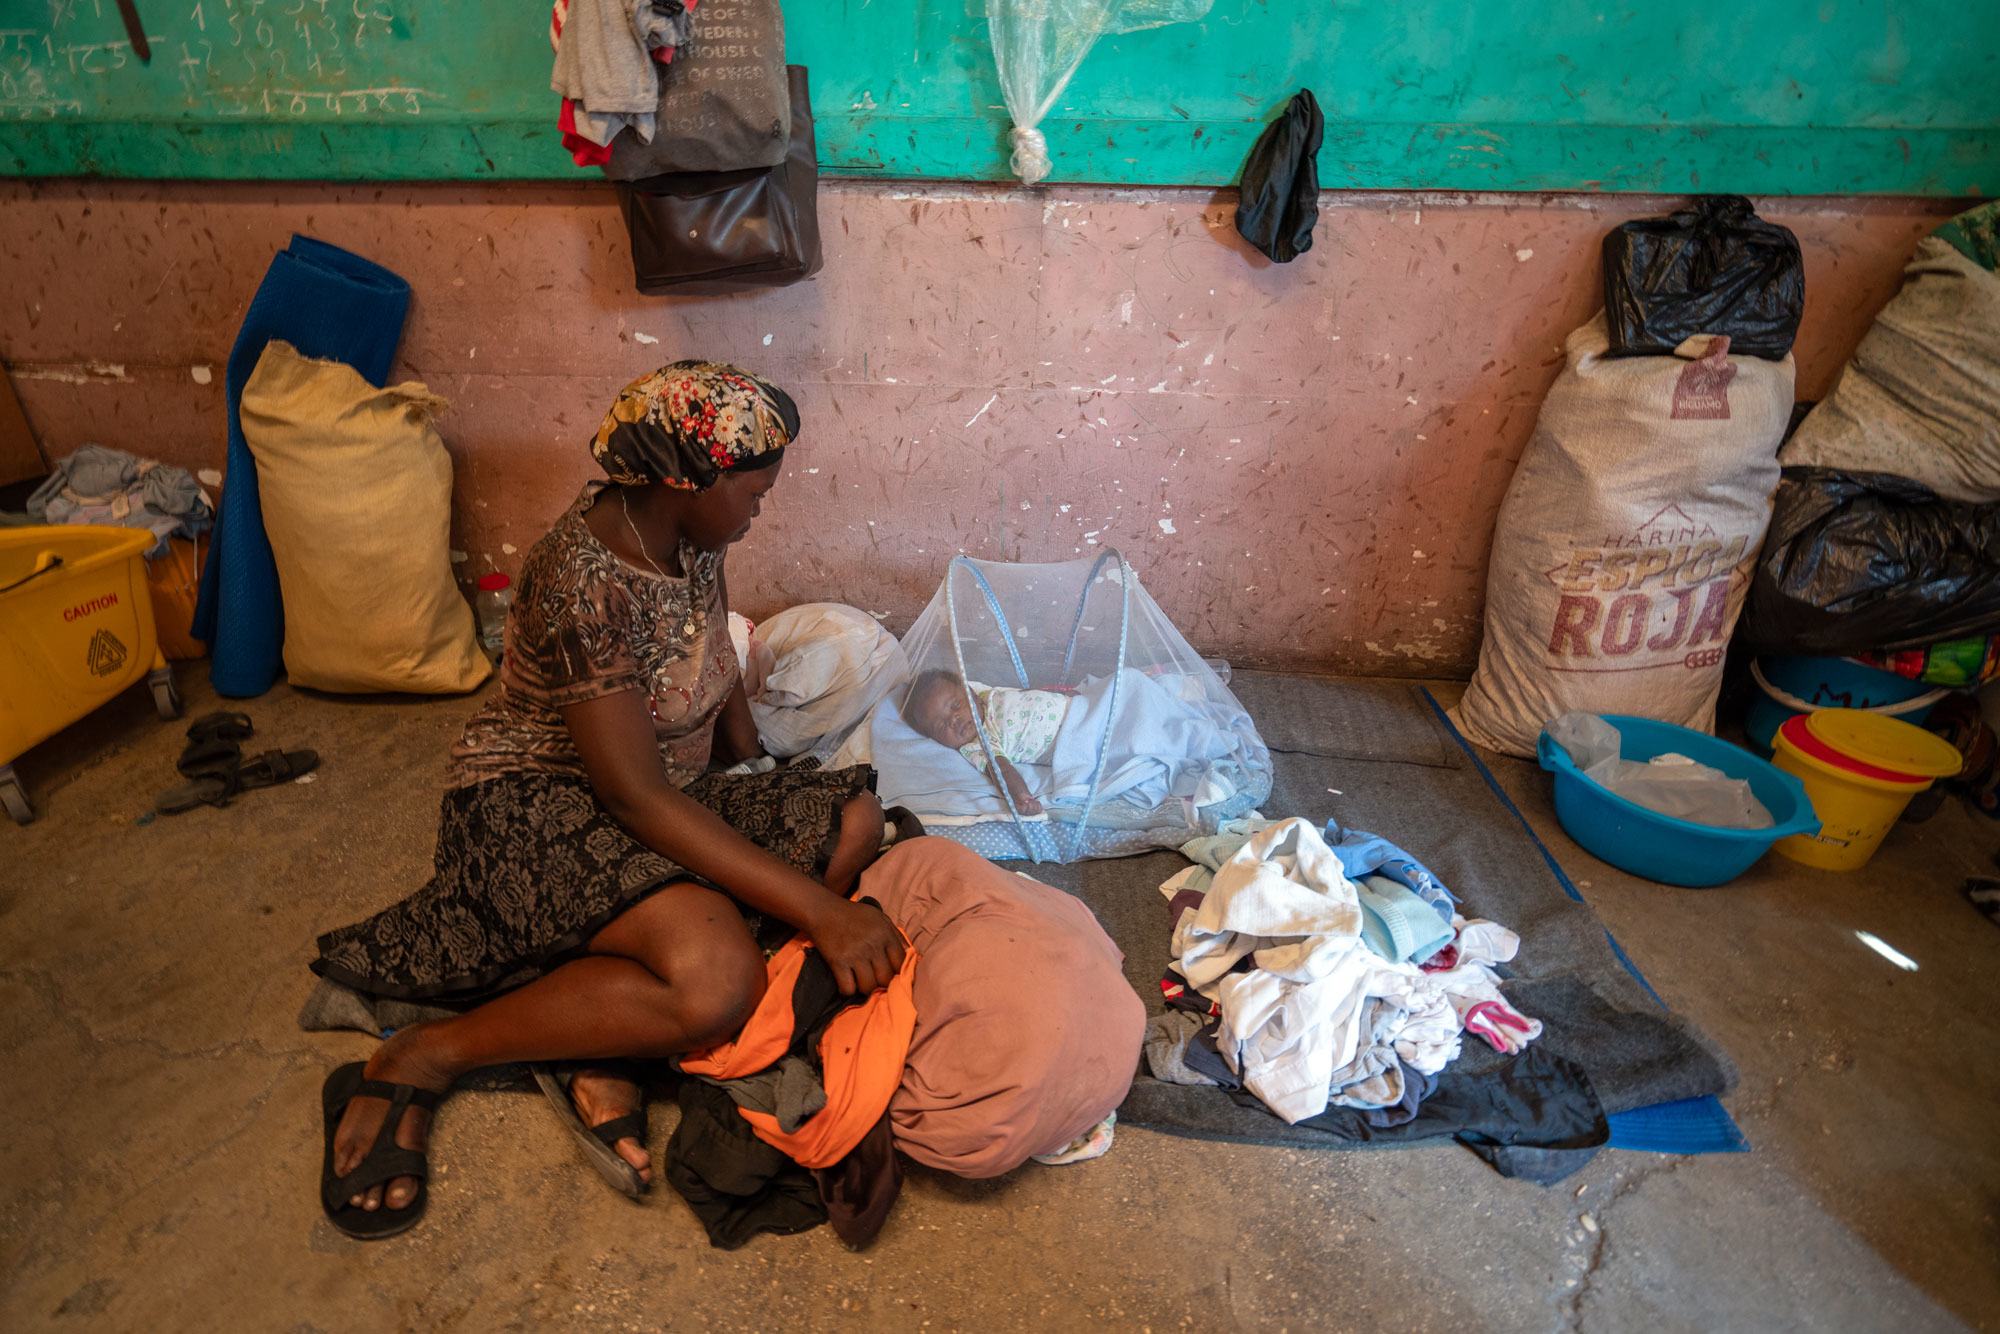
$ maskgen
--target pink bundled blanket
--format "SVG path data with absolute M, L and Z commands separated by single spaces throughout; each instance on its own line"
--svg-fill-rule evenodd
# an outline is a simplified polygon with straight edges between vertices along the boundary
M 890 1106 L 896 1147 L 919 1163 L 971 1178 L 995 1177 L 1074 1141 L 1120 1105 L 1136 1070 L 1145 1021 L 1144 1005 L 1122 976 L 1122 955 L 1087 908 L 1072 896 L 999 868 L 953 841 L 932 837 L 897 845 L 863 875 L 861 889 L 903 930 L 922 959 L 915 975 L 916 1026 L 902 1083 Z

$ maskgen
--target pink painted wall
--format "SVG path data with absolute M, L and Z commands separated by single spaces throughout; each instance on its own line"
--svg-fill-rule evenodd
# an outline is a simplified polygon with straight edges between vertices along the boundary
M 464 574 L 509 569 L 593 471 L 584 443 L 619 386 L 658 363 L 693 354 L 740 361 L 792 389 L 807 425 L 773 509 L 733 557 L 732 590 L 753 617 L 805 600 L 846 600 L 905 626 L 934 588 L 949 555 L 1055 560 L 1116 543 L 1197 647 L 1245 663 L 1397 674 L 1463 674 L 1474 660 L 1492 518 L 1571 330 L 1599 304 L 1598 243 L 1607 227 L 1667 204 L 1638 197 L 1328 194 L 1311 254 L 1273 267 L 1234 238 L 1231 201 L 1199 192 L 824 185 L 825 270 L 812 284 L 731 299 L 638 297 L 614 200 L 604 187 L 0 183 L 0 245 L 11 259 L 0 305 L 0 353 L 51 456 L 93 439 L 194 468 L 222 466 L 223 370 L 237 323 L 271 256 L 296 229 L 351 248 L 407 276 L 417 292 L 398 370 L 455 401 L 441 428 L 458 462 L 457 519 Z M 1800 396 L 1819 397 L 1897 280 L 1914 240 L 1954 208 L 1934 201 L 1766 201 L 1764 213 L 1798 232 L 1807 258 L 1809 306 L 1798 352 Z

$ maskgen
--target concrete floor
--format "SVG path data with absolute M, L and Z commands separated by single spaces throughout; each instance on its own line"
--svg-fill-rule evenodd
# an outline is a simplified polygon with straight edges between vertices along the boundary
M 444 754 L 473 701 L 328 700 L 281 689 L 249 705 L 262 744 L 317 747 L 324 761 L 315 782 L 251 794 L 232 807 L 140 824 L 181 743 L 134 692 L 21 760 L 43 819 L 0 831 L 0 1327 L 142 1329 L 981 1327 L 1532 1329 L 1924 1329 L 2000 1325 L 1999 1027 L 1991 1004 L 2000 933 L 1962 901 L 1959 882 L 1989 864 L 2000 830 L 1952 805 L 1928 823 L 1899 830 L 1867 874 L 1821 876 L 1773 859 L 1719 893 L 1671 891 L 1617 874 L 1570 845 L 1555 827 L 1538 772 L 1503 762 L 1502 778 L 1658 990 L 1723 1044 L 1743 1071 L 1730 1104 L 1756 1151 L 1694 1160 L 1610 1152 L 1555 1189 L 1504 1180 L 1456 1147 L 1373 1153 L 1284 1151 L 1186 1141 L 1127 1128 L 1100 1162 L 971 1184 L 916 1170 L 879 1244 L 853 1256 L 825 1229 L 718 1254 L 671 1192 L 628 1205 L 587 1171 L 536 1097 L 491 1091 L 454 1097 L 439 1117 L 429 1217 L 405 1238 L 366 1247 L 335 1234 L 317 1209 L 318 1087 L 327 1068 L 367 1052 L 360 1035 L 305 1035 L 294 1026 L 315 934 L 389 901 L 425 878 Z M 1903 973 L 1855 942 L 1856 929 L 1874 931 L 1921 965 Z M 200 669 L 182 668 L 192 714 L 212 706 Z

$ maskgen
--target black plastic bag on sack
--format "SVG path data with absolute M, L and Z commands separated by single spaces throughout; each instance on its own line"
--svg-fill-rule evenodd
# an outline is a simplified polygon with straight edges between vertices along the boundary
M 1318 214 L 1317 156 L 1323 139 L 1324 117 L 1311 90 L 1300 90 L 1289 103 L 1284 113 L 1262 133 L 1247 158 L 1242 175 L 1235 221 L 1237 230 L 1249 243 L 1276 263 L 1287 263 L 1311 248 Z
M 1749 200 L 1738 195 L 1699 196 L 1691 207 L 1662 218 L 1639 219 L 1622 225 L 1606 235 L 1601 253 L 1611 356 L 1671 354 L 1688 336 L 1726 334 L 1731 338 L 1731 353 L 1781 361 L 1794 343 L 1804 306 L 1804 280 L 1800 247 L 1792 231 L 1756 217 Z
M 2000 503 L 1948 502 L 1917 482 L 1883 473 L 1854 473 L 1818 468 L 1786 468 L 1738 634 L 1753 651 L 1834 655 L 1925 646 L 1936 641 L 2000 633 Z

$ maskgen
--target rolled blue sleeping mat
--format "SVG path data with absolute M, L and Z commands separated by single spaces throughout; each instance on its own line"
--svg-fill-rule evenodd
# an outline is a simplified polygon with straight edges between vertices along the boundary
M 407 315 L 412 290 L 402 277 L 343 249 L 296 234 L 285 251 L 275 256 L 244 318 L 226 368 L 227 475 L 210 552 L 203 573 L 192 633 L 209 644 L 211 681 L 220 695 L 241 698 L 262 695 L 282 671 L 283 608 L 273 553 L 262 522 L 255 462 L 242 433 L 238 409 L 242 390 L 269 341 L 284 340 L 308 357 L 345 362 L 377 388 L 386 383 Z

